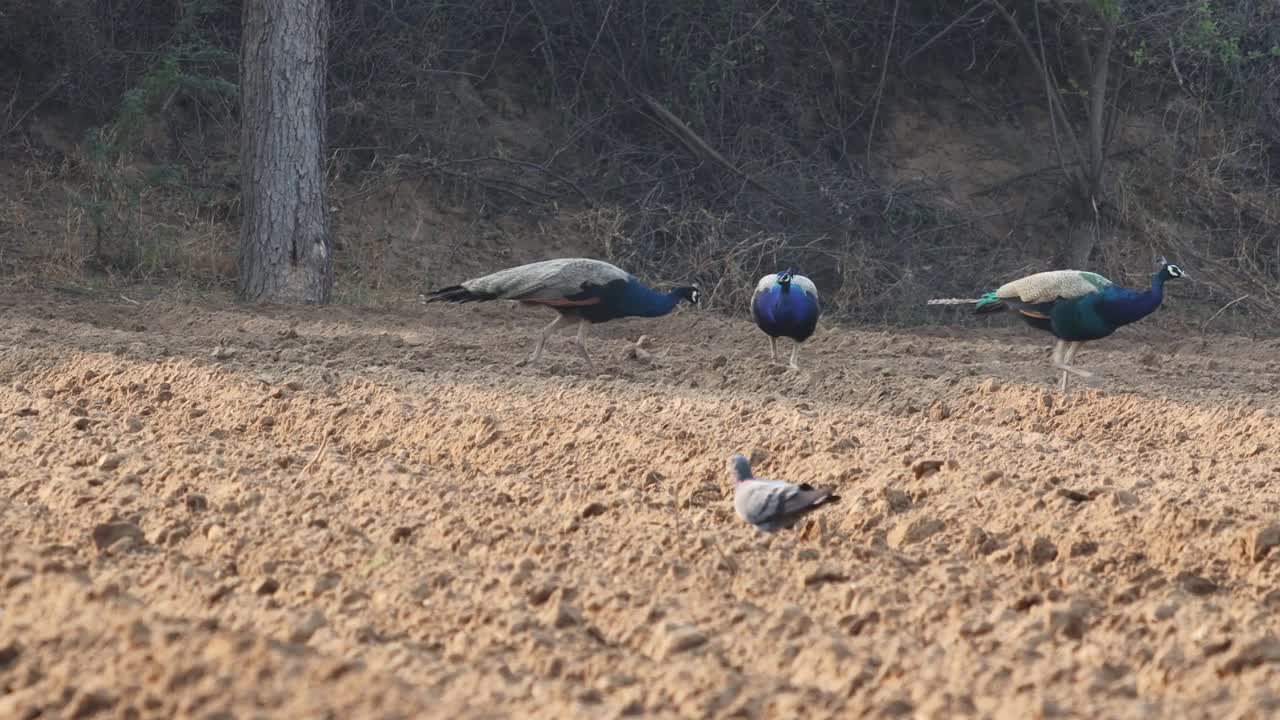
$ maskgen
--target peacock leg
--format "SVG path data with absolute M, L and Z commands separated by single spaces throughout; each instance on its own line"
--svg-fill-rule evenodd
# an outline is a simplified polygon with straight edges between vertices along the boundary
M 579 330 L 576 337 L 575 342 L 577 349 L 589 368 L 594 369 L 594 365 L 590 357 L 587 352 L 585 345 L 585 338 L 587 329 L 590 323 L 585 319 L 581 319 L 579 325 Z
M 1058 369 L 1078 376 L 1084 379 L 1092 378 L 1095 375 L 1091 372 L 1071 365 L 1071 360 L 1077 350 L 1082 343 L 1078 341 L 1069 343 L 1059 340 L 1059 346 L 1055 348 L 1054 358 L 1055 357 L 1054 366 Z M 1060 348 L 1065 351 L 1060 354 L 1059 352 Z
M 794 342 L 789 364 L 790 369 L 800 370 L 797 362 L 797 358 L 798 350 L 800 346 L 801 342 Z
M 1066 352 L 1065 363 L 1069 366 L 1075 367 L 1073 363 L 1075 354 L 1081 347 L 1083 343 L 1079 341 L 1072 343 Z M 1096 373 L 1079 368 L 1075 368 L 1078 374 L 1081 374 L 1081 377 L 1088 379 L 1096 377 Z
M 1053 349 L 1051 363 L 1053 367 L 1061 369 L 1064 364 L 1063 359 L 1065 352 L 1064 352 L 1067 345 L 1066 341 L 1060 339 L 1056 341 Z M 1067 390 L 1068 374 L 1067 370 L 1062 370 L 1061 378 L 1059 386 L 1060 392 L 1065 394 Z
M 777 337 L 770 337 L 771 351 L 771 364 L 776 364 L 778 359 L 777 346 Z
M 540 358 L 546 342 L 548 338 L 558 326 L 564 323 L 566 317 L 558 312 L 556 318 L 542 330 L 536 345 L 534 354 L 529 362 L 536 363 Z

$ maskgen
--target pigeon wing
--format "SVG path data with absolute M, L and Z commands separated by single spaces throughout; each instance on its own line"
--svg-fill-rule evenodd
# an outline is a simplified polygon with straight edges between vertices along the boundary
M 764 529 L 775 529 L 786 525 L 823 503 L 839 499 L 830 490 L 815 488 L 807 484 L 799 485 L 783 481 L 755 479 L 739 484 L 735 494 L 735 507 L 741 517 L 748 522 Z

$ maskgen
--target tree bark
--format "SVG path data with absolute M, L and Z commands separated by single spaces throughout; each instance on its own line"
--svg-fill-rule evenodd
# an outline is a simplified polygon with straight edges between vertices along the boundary
M 1089 90 L 1088 125 L 1089 158 L 1086 181 L 1081 189 L 1080 207 L 1070 232 L 1069 259 L 1072 268 L 1086 269 L 1090 258 L 1102 233 L 1102 218 L 1097 205 L 1105 200 L 1105 172 L 1107 133 L 1107 96 L 1111 54 L 1118 26 L 1119 16 L 1113 13 L 1103 12 L 1104 33 L 1097 50 L 1097 57 L 1086 63 L 1086 68 L 1091 74 Z M 1086 60 L 1089 55 L 1085 47 Z
M 242 130 L 240 150 L 242 214 L 240 242 L 238 296 L 245 301 L 296 304 L 320 304 L 330 302 L 333 284 L 332 241 L 326 201 L 325 143 L 327 39 L 330 21 L 326 0 L 245 0 L 243 7 L 240 88 Z

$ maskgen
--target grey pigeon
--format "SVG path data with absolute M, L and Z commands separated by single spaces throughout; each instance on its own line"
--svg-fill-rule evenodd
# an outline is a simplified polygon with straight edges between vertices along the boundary
M 809 485 L 754 477 L 748 460 L 743 454 L 734 454 L 728 461 L 730 476 L 733 481 L 735 494 L 734 503 L 737 514 L 744 520 L 765 532 L 772 532 L 791 527 L 801 518 L 819 506 L 838 501 L 840 497 L 828 489 L 817 489 Z

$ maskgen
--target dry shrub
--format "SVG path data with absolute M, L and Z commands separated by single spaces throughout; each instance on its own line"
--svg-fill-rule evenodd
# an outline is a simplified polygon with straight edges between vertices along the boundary
M 389 225 L 338 250 L 354 295 L 387 288 L 400 255 L 418 256 L 411 271 L 430 275 L 452 259 L 477 252 L 465 232 L 498 216 L 570 217 L 605 257 L 655 281 L 701 281 L 713 306 L 741 310 L 758 276 L 790 266 L 818 282 L 831 313 L 863 321 L 914 323 L 962 318 L 925 310 L 924 299 L 940 295 L 967 295 L 1021 273 L 1048 268 L 1056 243 L 1052 218 L 1012 216 L 989 224 L 968 198 L 948 197 L 944 178 L 891 182 L 882 135 L 906 98 L 933 97 L 942 85 L 922 67 L 945 68 L 966 93 L 947 110 L 964 122 L 997 126 L 996 118 L 1043 110 L 1043 94 L 1006 29 L 985 5 L 926 0 L 836 4 L 827 0 L 734 0 L 698 5 L 676 0 L 482 0 L 472 3 L 334 3 L 328 83 L 330 174 L 343 213 L 375 194 L 404 185 L 427 188 L 436 206 L 469 210 L 456 235 Z M 95 132 L 53 161 L 58 192 L 26 195 L 70 238 L 48 253 L 76 269 L 97 268 L 127 279 L 159 280 L 170 274 L 210 283 L 226 281 L 214 254 L 231 251 L 238 216 L 235 156 L 239 5 L 221 0 L 172 3 L 14 0 L 0 25 L 0 137 L 20 159 L 36 133 L 32 121 L 45 110 L 75 117 Z M 1185 306 L 1205 318 L 1239 295 L 1250 295 L 1223 316 L 1273 324 L 1280 227 L 1275 211 L 1280 130 L 1280 70 L 1267 58 L 1280 43 L 1275 3 L 1169 6 L 1156 0 L 1137 0 L 1125 6 L 1146 16 L 1126 28 L 1117 59 L 1125 81 L 1120 114 L 1167 113 L 1166 141 L 1115 165 L 1120 230 L 1095 255 L 1096 269 L 1138 283 L 1158 253 L 1175 258 L 1203 281 Z M 1073 33 L 1050 33 L 1050 65 L 1068 85 Z M 12 228 L 0 226 L 0 269 L 15 267 Z M 1033 164 L 1048 153 L 1029 135 L 1013 150 Z M 1013 183 L 1008 207 L 1025 207 L 1029 183 Z M 1007 0 L 1022 18 L 1031 0 Z

